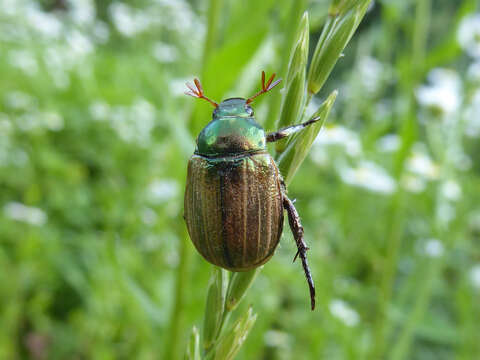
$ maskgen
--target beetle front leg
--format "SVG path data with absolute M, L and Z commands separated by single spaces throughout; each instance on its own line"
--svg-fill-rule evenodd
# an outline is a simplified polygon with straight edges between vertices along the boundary
M 284 194 L 283 197 L 283 205 L 288 214 L 289 224 L 293 234 L 298 250 L 295 256 L 293 261 L 295 261 L 298 255 L 300 257 L 304 271 L 308 284 L 310 292 L 311 304 L 311 309 L 314 310 L 315 306 L 315 289 L 314 284 L 308 264 L 307 259 L 306 253 L 309 248 L 307 246 L 304 240 L 304 231 L 302 226 L 300 222 L 300 218 L 298 213 L 292 201 Z
M 274 142 L 289 136 L 297 132 L 302 130 L 306 127 L 316 122 L 321 118 L 319 117 L 313 117 L 313 118 L 303 123 L 290 126 L 281 129 L 275 132 L 268 133 L 266 136 L 266 141 L 269 142 Z

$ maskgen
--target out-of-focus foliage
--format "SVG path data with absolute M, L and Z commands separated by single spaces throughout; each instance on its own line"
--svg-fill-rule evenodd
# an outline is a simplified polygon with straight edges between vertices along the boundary
M 187 160 L 194 147 L 195 134 L 211 119 L 211 105 L 183 96 L 184 82 L 200 76 L 207 95 L 217 101 L 230 96 L 249 96 L 258 89 L 261 70 L 284 77 L 298 22 L 304 10 L 309 10 L 311 54 L 327 17 L 328 1 L 201 1 L 169 0 L 114 1 L 73 0 L 0 0 L 0 325 L 0 359 L 63 359 L 70 358 L 125 359 L 179 358 L 190 340 L 192 325 L 201 326 L 210 267 L 191 247 L 183 221 L 183 191 Z M 480 9 L 476 0 L 375 0 L 321 92 L 311 100 L 312 114 L 335 88 L 339 91 L 329 119 L 288 189 L 301 215 L 310 250 L 309 261 L 317 284 L 318 308 L 312 314 L 300 265 L 290 263 L 296 250 L 291 234 L 285 230 L 279 249 L 253 283 L 238 312 L 249 315 L 250 303 L 258 317 L 237 359 L 477 359 L 480 352 L 480 242 L 480 155 Z M 254 103 L 257 119 L 270 130 L 276 129 L 272 113 L 280 114 L 280 94 L 262 97 Z M 196 355 L 197 334 L 191 340 L 191 357 Z M 207 11 L 215 13 L 207 25 Z M 248 318 L 234 320 L 245 325 Z

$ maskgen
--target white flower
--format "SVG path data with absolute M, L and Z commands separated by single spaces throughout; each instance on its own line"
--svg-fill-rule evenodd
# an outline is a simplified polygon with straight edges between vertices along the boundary
M 0 111 L 0 140 L 4 139 L 9 140 L 9 135 L 12 130 L 12 125 L 10 120 L 6 113 L 1 113 Z
M 143 98 L 140 98 L 135 100 L 130 110 L 130 117 L 135 126 L 137 141 L 141 143 L 142 141 L 150 139 L 150 134 L 155 124 L 156 108 L 149 102 Z
M 474 265 L 470 271 L 470 279 L 472 283 L 472 284 L 475 288 L 480 289 L 480 264 L 476 264 L 478 265 Z
M 70 56 L 71 55 L 65 46 L 50 46 L 45 49 L 43 56 L 43 60 L 47 67 L 49 74 L 53 78 L 53 82 L 55 86 L 61 89 L 67 88 L 70 84 L 70 79 L 67 70 L 70 70 L 78 59 L 75 59 Z
M 357 312 L 353 309 L 344 301 L 340 299 L 335 299 L 330 302 L 329 307 L 330 313 L 335 317 L 342 321 L 346 325 L 350 327 L 357 325 L 359 322 L 360 318 Z
M 160 42 L 156 42 L 153 47 L 153 55 L 159 62 L 164 63 L 170 63 L 176 61 L 178 58 L 178 52 L 176 48 L 174 46 Z
M 4 14 L 9 16 L 13 16 L 16 14 L 20 7 L 18 5 L 18 0 L 3 0 L 1 1 L 0 2 L 0 13 L 4 13 Z
M 37 129 L 45 128 L 52 131 L 58 131 L 64 128 L 64 124 L 63 119 L 61 115 L 56 112 L 50 111 L 28 111 L 16 116 L 16 124 L 19 129 L 23 131 L 31 131 Z
M 4 207 L 4 215 L 9 218 L 19 221 L 28 223 L 34 225 L 40 226 L 45 224 L 47 220 L 47 216 L 44 211 L 38 208 L 34 207 L 30 207 L 18 202 L 8 202 Z
M 461 22 L 457 34 L 457 40 L 461 47 L 471 56 L 476 58 L 480 58 L 480 12 L 475 14 L 471 14 L 464 17 Z
M 151 24 L 151 20 L 146 13 L 137 10 L 123 3 L 115 2 L 110 5 L 109 8 L 110 15 L 117 30 L 119 32 L 124 36 L 131 37 L 146 30 Z
M 437 216 L 440 221 L 443 225 L 446 225 L 455 218 L 456 214 L 455 208 L 453 207 L 451 203 L 447 202 L 440 202 L 436 209 Z
M 376 92 L 381 84 L 383 79 L 385 75 L 385 65 L 376 59 L 372 57 L 368 56 L 363 56 L 359 61 L 358 65 L 359 69 L 360 79 L 364 87 L 368 93 L 372 94 Z
M 387 134 L 379 139 L 376 144 L 378 151 L 383 152 L 389 153 L 390 152 L 394 152 L 398 150 L 400 145 L 400 139 L 398 135 L 396 134 Z
M 57 69 L 64 70 L 70 70 L 77 64 L 82 60 L 82 57 L 77 56 L 78 52 L 73 54 L 71 46 L 81 48 L 83 40 L 74 39 L 75 35 L 70 35 L 70 46 L 66 46 L 65 44 L 59 45 L 54 45 L 46 47 L 44 52 L 43 59 L 49 70 Z M 89 45 L 84 45 L 88 48 Z
M 62 116 L 56 112 L 49 111 L 42 113 L 43 121 L 43 122 L 46 128 L 53 131 L 58 131 L 64 128 L 64 122 Z
M 20 110 L 26 110 L 36 105 L 36 102 L 34 98 L 28 94 L 21 91 L 12 91 L 5 94 L 5 102 L 7 106 L 13 109 Z
M 108 113 L 109 120 L 112 127 L 117 133 L 119 137 L 128 142 L 135 142 L 142 146 L 148 146 L 151 132 L 155 124 L 156 109 L 153 105 L 143 98 L 139 98 L 129 107 L 123 105 L 112 107 L 111 111 L 108 111 L 108 108 L 102 109 L 100 103 L 90 109 L 90 111 L 97 111 L 97 114 L 93 113 L 91 114 L 97 116 L 97 119 L 101 120 L 102 116 L 100 112 L 104 111 Z
M 20 69 L 28 75 L 32 76 L 36 74 L 38 70 L 38 66 L 37 61 L 34 55 L 30 51 L 26 50 L 13 50 L 8 53 L 8 59 L 11 66 L 15 67 Z
M 160 245 L 166 240 L 161 236 L 154 234 L 148 233 L 148 234 L 139 238 L 139 249 L 147 251 L 153 251 L 159 248 Z M 172 251 L 168 252 L 164 251 L 163 254 L 167 263 L 171 266 L 176 266 L 178 263 L 178 254 Z M 172 255 L 172 259 L 168 258 Z M 176 238 L 171 240 L 177 240 Z
M 464 115 L 465 123 L 465 134 L 470 137 L 476 137 L 480 136 L 480 89 L 477 89 L 472 97 L 472 102 L 466 107 Z
M 451 152 L 450 158 L 452 159 L 453 165 L 455 168 L 461 171 L 467 171 L 471 169 L 472 165 L 472 160 L 469 155 L 468 155 L 461 150 L 454 151 L 456 150 L 452 148 L 452 154 Z
M 425 153 L 417 149 L 413 151 L 412 155 L 408 158 L 407 163 L 407 169 L 411 172 L 424 178 L 428 180 L 433 180 L 438 178 L 439 174 L 439 166 Z
M 469 65 L 467 72 L 467 80 L 473 83 L 480 83 L 480 60 L 477 60 L 477 61 Z
M 69 12 L 71 17 L 76 24 L 83 25 L 89 25 L 95 20 L 96 14 L 95 6 L 93 0 L 69 0 L 68 7 Z
M 328 154 L 325 147 L 313 146 L 310 152 L 310 157 L 314 163 L 315 162 L 318 165 L 322 167 L 328 166 L 330 158 Z
M 347 154 L 353 157 L 359 156 L 362 152 L 362 148 L 360 140 L 356 133 L 342 126 L 331 126 L 323 128 L 321 133 L 314 142 L 314 146 L 339 146 L 344 147 Z
M 412 192 L 413 193 L 419 193 L 424 191 L 426 187 L 426 183 L 424 179 L 418 176 L 417 176 L 410 174 L 406 174 L 402 176 L 401 183 L 402 187 L 408 191 Z
M 44 51 L 43 58 L 49 73 L 53 79 L 54 85 L 61 89 L 67 88 L 70 84 L 69 71 L 79 65 L 81 69 L 85 64 L 85 58 L 94 51 L 94 45 L 90 39 L 83 33 L 77 30 L 66 32 L 65 36 L 66 42 L 46 46 Z
M 454 201 L 455 201 L 459 200 L 462 195 L 462 190 L 459 184 L 453 180 L 446 180 L 441 186 L 441 191 L 444 197 L 449 200 Z
M 128 106 L 118 105 L 113 107 L 112 106 L 112 110 L 110 114 L 110 120 L 112 128 L 116 131 L 119 137 L 126 141 L 134 141 L 134 135 L 132 127 L 136 124 L 131 124 L 129 120 L 129 111 Z
M 415 92 L 417 100 L 421 106 L 426 108 L 436 115 L 440 115 L 440 117 L 446 117 L 452 114 L 458 110 L 461 102 L 461 81 L 457 73 L 452 70 L 437 68 L 430 71 L 428 78 L 430 85 L 421 85 Z
M 194 45 L 198 45 L 198 39 L 203 37 L 205 33 L 205 24 L 198 19 L 191 7 L 189 2 L 180 0 L 155 0 L 160 6 L 160 10 L 166 20 L 163 24 L 167 28 L 178 32 L 183 35 L 185 39 Z
M 142 221 L 147 225 L 152 225 L 156 222 L 157 218 L 157 216 L 156 212 L 152 209 L 148 207 L 146 207 L 142 210 L 141 215 Z
M 147 191 L 147 195 L 150 201 L 154 203 L 160 203 L 165 202 L 177 196 L 179 189 L 179 185 L 177 181 L 170 179 L 165 179 L 161 180 L 154 180 L 148 187 Z
M 424 241 L 422 252 L 427 256 L 432 258 L 436 258 L 442 256 L 444 252 L 444 247 L 442 243 L 437 239 L 431 238 L 433 239 L 428 239 Z
M 101 100 L 97 100 L 92 103 L 89 107 L 89 111 L 93 119 L 98 121 L 102 121 L 107 120 L 110 114 L 110 108 L 109 104 Z
M 137 31 L 134 19 L 133 20 L 132 9 L 128 5 L 120 3 L 112 3 L 109 8 L 110 15 L 117 30 L 124 35 L 130 36 L 134 35 Z
M 270 330 L 265 333 L 264 338 L 265 344 L 268 346 L 277 348 L 279 347 L 283 347 L 287 346 L 288 342 L 290 341 L 290 337 L 288 333 L 282 331 L 274 330 Z
M 137 121 L 144 125 L 148 125 L 149 129 L 152 126 L 155 119 L 155 114 L 156 110 L 154 106 L 144 98 L 139 98 L 134 101 L 131 108 L 132 117 Z
M 53 83 L 57 88 L 62 89 L 66 89 L 69 87 L 70 83 L 70 79 L 69 74 L 61 69 L 56 69 L 58 70 L 51 70 L 50 72 L 51 78 L 52 76 Z
M 355 186 L 361 187 L 371 191 L 383 194 L 392 194 L 396 189 L 396 182 L 381 166 L 369 161 L 361 161 L 358 166 L 354 168 L 346 166 L 339 166 L 338 171 L 341 178 L 345 183 Z
M 26 112 L 16 117 L 16 125 L 19 129 L 23 131 L 27 131 L 27 132 L 38 128 L 41 126 L 41 122 L 36 113 L 28 112 Z
M 26 21 L 30 26 L 33 29 L 38 33 L 49 39 L 58 39 L 62 33 L 63 29 L 62 24 L 53 13 L 47 13 L 42 11 L 38 8 L 37 4 L 30 4 L 25 8 L 24 14 Z
M 93 35 L 97 42 L 101 43 L 105 43 L 109 40 L 110 32 L 108 25 L 103 22 L 99 21 L 97 21 L 93 29 Z
M 75 30 L 68 33 L 66 37 L 67 42 L 70 47 L 71 55 L 81 58 L 91 53 L 94 49 L 93 45 L 89 38 L 88 38 L 83 34 L 79 31 Z

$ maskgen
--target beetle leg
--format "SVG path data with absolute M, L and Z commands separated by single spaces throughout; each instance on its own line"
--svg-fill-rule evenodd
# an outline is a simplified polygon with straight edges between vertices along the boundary
M 268 133 L 266 136 L 266 141 L 269 142 L 274 142 L 289 136 L 292 134 L 302 130 L 306 127 L 316 122 L 321 118 L 319 117 L 314 117 L 309 120 L 303 123 L 290 126 L 281 129 L 275 132 Z
M 300 257 L 305 274 L 308 284 L 310 293 L 311 303 L 311 309 L 314 310 L 315 306 L 315 289 L 314 284 L 308 264 L 307 260 L 306 251 L 309 249 L 306 244 L 304 240 L 304 232 L 303 228 L 301 224 L 299 215 L 292 201 L 285 195 L 283 195 L 283 205 L 286 210 L 288 214 L 289 224 L 293 234 L 298 250 L 294 258 L 294 262 L 298 256 Z

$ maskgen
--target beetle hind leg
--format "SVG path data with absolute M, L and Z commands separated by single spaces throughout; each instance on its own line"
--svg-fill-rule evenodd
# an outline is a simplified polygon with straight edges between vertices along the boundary
M 283 205 L 288 214 L 289 224 L 291 229 L 298 249 L 293 261 L 295 261 L 297 257 L 300 257 L 309 288 L 310 293 L 311 305 L 311 309 L 314 310 L 315 306 L 315 288 L 310 269 L 308 265 L 307 257 L 306 253 L 309 248 L 307 246 L 304 240 L 304 232 L 303 228 L 301 224 L 299 215 L 292 201 L 285 195 L 283 197 Z

